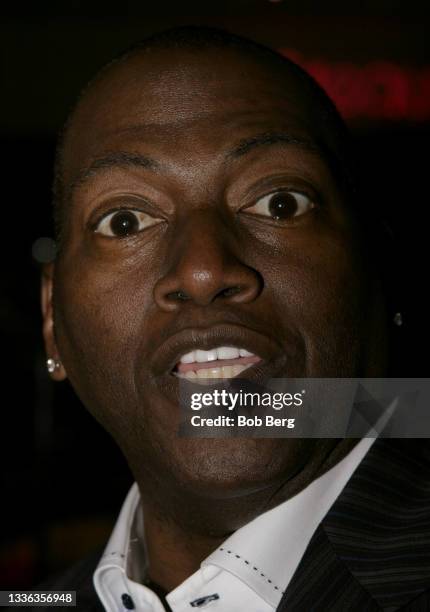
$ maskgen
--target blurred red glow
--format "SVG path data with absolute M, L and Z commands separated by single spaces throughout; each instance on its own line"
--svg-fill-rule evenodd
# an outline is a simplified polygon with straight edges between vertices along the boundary
M 374 61 L 361 65 L 350 62 L 330 62 L 326 60 L 304 58 L 295 50 L 280 49 L 281 53 L 293 60 L 310 73 L 332 98 L 342 115 L 346 120 L 361 118 L 373 120 L 416 121 L 430 121 L 430 67 L 417 67 L 405 66 L 386 61 Z

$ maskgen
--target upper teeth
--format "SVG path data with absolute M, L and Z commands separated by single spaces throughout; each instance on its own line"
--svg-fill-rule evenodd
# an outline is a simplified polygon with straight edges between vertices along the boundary
M 202 350 L 198 349 L 190 352 L 182 356 L 179 362 L 185 364 L 198 362 L 200 363 L 226 359 L 233 359 L 243 357 L 252 356 L 252 353 L 243 348 L 230 347 L 226 346 L 222 346 L 207 350 Z

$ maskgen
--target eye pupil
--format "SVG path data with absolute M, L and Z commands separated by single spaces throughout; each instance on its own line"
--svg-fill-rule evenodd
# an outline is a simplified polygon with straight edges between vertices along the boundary
M 294 215 L 297 211 L 297 201 L 293 194 L 286 192 L 274 194 L 271 198 L 269 202 L 269 210 L 272 218 L 277 219 L 282 219 L 290 217 Z
M 129 211 L 120 211 L 112 217 L 110 223 L 110 227 L 113 234 L 117 236 L 126 236 L 130 234 L 138 231 L 139 223 L 136 215 Z

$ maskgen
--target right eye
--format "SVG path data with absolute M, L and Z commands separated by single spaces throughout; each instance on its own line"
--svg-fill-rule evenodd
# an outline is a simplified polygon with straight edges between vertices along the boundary
M 119 209 L 104 216 L 98 223 L 94 231 L 103 235 L 110 237 L 116 237 L 121 238 L 136 234 L 153 225 L 160 223 L 163 219 L 153 217 L 147 213 L 142 211 L 130 209 Z

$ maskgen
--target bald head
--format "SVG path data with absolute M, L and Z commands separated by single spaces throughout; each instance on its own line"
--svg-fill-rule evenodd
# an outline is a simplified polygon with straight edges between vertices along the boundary
M 176 28 L 148 37 L 101 69 L 81 93 L 60 135 L 56 157 L 54 187 L 54 211 L 56 231 L 59 239 L 64 220 L 64 210 L 69 200 L 75 181 L 79 181 L 77 166 L 82 162 L 79 146 L 91 149 L 95 139 L 101 138 L 96 126 L 116 125 L 116 129 L 129 128 L 135 123 L 140 123 L 140 114 L 147 101 L 152 113 L 149 123 L 166 125 L 173 122 L 179 127 L 196 116 L 195 102 L 199 101 L 201 118 L 206 113 L 209 118 L 211 103 L 227 105 L 234 104 L 236 96 L 244 92 L 251 103 L 265 93 L 277 98 L 280 104 L 286 101 L 305 128 L 313 132 L 313 139 L 324 152 L 337 180 L 350 190 L 354 182 L 348 134 L 340 116 L 330 99 L 314 80 L 295 63 L 271 49 L 248 39 L 215 28 L 190 26 Z

